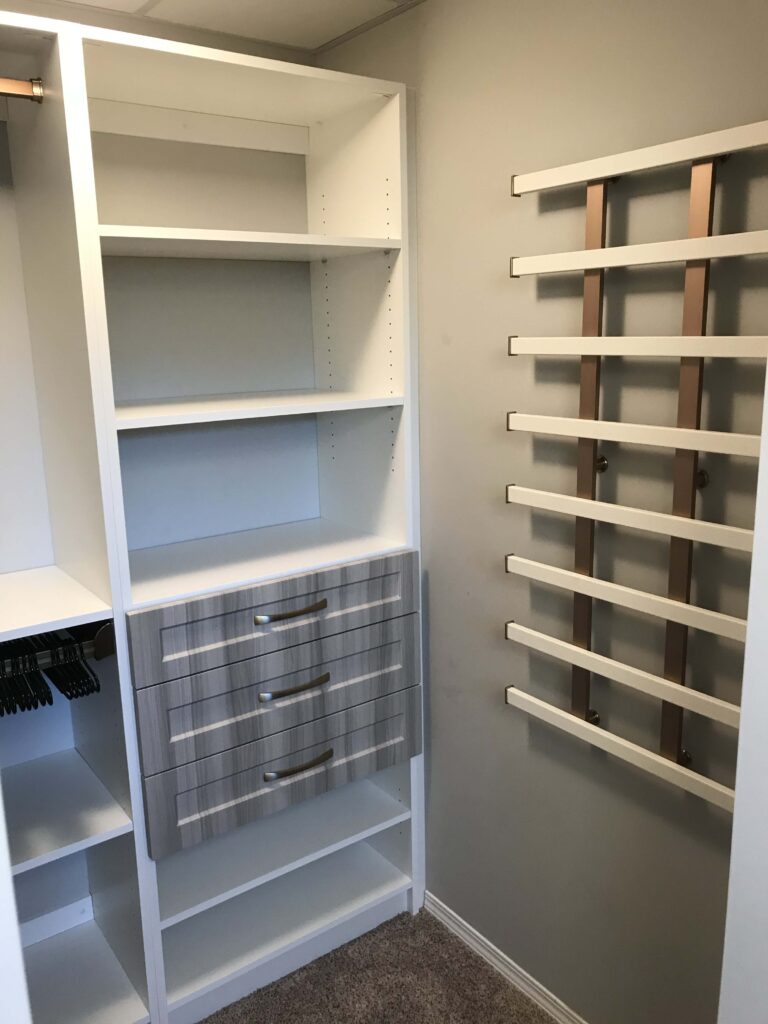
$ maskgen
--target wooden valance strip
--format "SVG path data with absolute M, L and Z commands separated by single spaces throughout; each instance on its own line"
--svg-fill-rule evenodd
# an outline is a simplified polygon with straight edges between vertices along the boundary
M 737 706 L 639 669 L 513 622 L 506 624 L 506 638 L 518 643 L 529 649 L 554 658 L 569 665 L 577 666 L 652 697 L 668 701 L 680 707 L 733 728 L 738 728 L 741 710 Z
M 549 189 L 614 178 L 628 173 L 695 161 L 768 145 L 768 120 L 754 123 L 590 160 L 583 161 L 541 171 L 512 176 L 512 194 L 516 196 Z
M 588 355 L 648 358 L 672 358 L 691 357 L 714 358 L 753 358 L 764 359 L 768 357 L 768 336 L 652 337 L 648 336 L 628 337 L 622 336 L 600 337 L 522 337 L 511 336 L 509 340 L 509 356 L 525 355 L 580 356 Z
M 753 544 L 753 531 L 721 524 L 691 519 L 678 515 L 655 512 L 612 503 L 575 497 L 513 485 L 508 485 L 506 502 L 540 510 L 588 518 L 592 520 L 642 530 L 656 534 L 709 544 L 733 550 L 751 552 Z
M 733 790 L 627 740 L 603 730 L 518 689 L 510 685 L 506 691 L 506 703 L 522 710 L 540 720 L 561 730 L 653 775 L 713 804 L 729 812 L 733 812 L 734 798 Z
M 614 421 L 590 421 L 577 418 L 570 418 L 512 412 L 508 414 L 508 431 L 518 430 L 546 435 L 576 438 L 585 437 L 601 440 L 677 449 L 682 448 L 691 450 L 750 457 L 759 457 L 760 436 L 733 433 L 625 423 Z
M 618 246 L 535 256 L 511 257 L 510 272 L 512 277 L 642 265 L 684 262 L 764 254 L 768 252 L 768 229 L 749 232 Z
M 513 555 L 508 555 L 506 559 L 507 572 L 538 582 L 585 595 L 645 614 L 675 622 L 743 643 L 746 635 L 746 621 L 729 615 L 613 583 Z

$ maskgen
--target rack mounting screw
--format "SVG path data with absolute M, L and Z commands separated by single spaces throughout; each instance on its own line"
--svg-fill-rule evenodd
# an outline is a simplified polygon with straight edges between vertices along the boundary
M 604 473 L 608 470 L 609 466 L 608 460 L 603 454 L 597 457 L 595 465 L 596 472 L 600 474 Z
M 589 709 L 587 715 L 586 721 L 590 724 L 597 726 L 600 724 L 600 716 L 598 712 L 594 709 Z
M 697 489 L 701 490 L 705 488 L 709 485 L 710 479 L 709 472 L 705 469 L 699 469 L 696 478 L 696 485 Z

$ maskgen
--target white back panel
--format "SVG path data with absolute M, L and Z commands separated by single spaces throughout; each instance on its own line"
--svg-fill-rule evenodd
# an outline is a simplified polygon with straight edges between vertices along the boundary
M 0 718 L 0 768 L 4 768 L 74 747 L 74 740 L 71 716 L 71 704 L 52 687 L 54 703 L 50 706 Z
M 309 267 L 303 263 L 106 257 L 104 267 L 115 396 L 117 401 L 314 387 L 314 375 Z
M 121 436 L 120 447 L 129 549 L 143 548 L 252 529 L 273 524 L 314 518 L 319 515 L 317 437 L 314 417 L 291 417 L 281 420 L 265 420 L 198 427 L 138 431 Z
M 391 251 L 335 259 L 311 266 L 317 387 L 335 390 L 358 390 L 364 393 L 402 395 L 404 384 L 403 349 L 403 298 L 400 263 L 397 252 Z
M 93 144 L 100 223 L 111 224 L 144 224 L 157 226 L 298 232 L 307 231 L 305 159 L 302 155 L 94 133 Z
M 401 238 L 401 200 L 399 95 L 388 98 L 378 97 L 364 107 L 312 126 L 310 130 L 310 147 L 307 164 L 309 231 L 341 235 Z
M 19 920 L 24 923 L 89 897 L 90 892 L 85 852 L 80 852 L 59 859 L 31 871 L 25 872 L 15 877 L 14 884 Z
M 404 437 L 401 427 L 402 408 L 382 408 L 318 416 L 318 443 L 320 474 L 320 500 L 322 515 L 336 522 L 404 544 L 408 543 Z
M 5 384 L 0 411 L 0 479 L 5 483 L 0 489 L 0 572 L 9 572 L 52 564 L 53 556 L 35 386 L 29 338 L 13 188 L 8 149 L 6 126 L 0 123 L 0 325 L 0 363 Z
M 83 297 L 58 56 L 55 47 L 41 72 L 48 86 L 45 104 L 13 104 L 9 112 L 9 128 L 24 279 L 38 399 L 53 544 L 56 564 L 103 600 L 111 601 L 89 361 L 86 344 Z

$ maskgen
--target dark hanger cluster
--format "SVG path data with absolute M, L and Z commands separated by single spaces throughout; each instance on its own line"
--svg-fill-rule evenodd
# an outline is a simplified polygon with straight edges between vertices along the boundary
M 102 689 L 98 677 L 86 659 L 103 657 L 114 651 L 114 636 L 110 622 L 99 631 L 95 640 L 87 642 L 74 636 L 70 632 L 45 633 L 0 643 L 0 717 L 54 704 L 51 685 L 69 701 L 97 693 Z

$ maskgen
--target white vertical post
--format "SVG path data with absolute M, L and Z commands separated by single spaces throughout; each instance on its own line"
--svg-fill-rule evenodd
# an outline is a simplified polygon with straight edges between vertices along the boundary
M 18 1024 L 31 1024 L 31 1019 L 19 930 L 17 924 L 17 916 L 12 878 L 2 794 L 0 788 L 0 988 L 3 1019 Z
M 768 689 L 766 685 L 766 667 L 768 663 L 768 456 L 768 389 L 764 401 L 760 464 L 756 503 L 754 548 L 749 599 L 734 819 L 723 968 L 718 1024 L 753 1024 L 768 1019 L 768 972 L 766 968 L 766 944 L 768 940 L 768 885 L 765 878 L 768 865 Z

